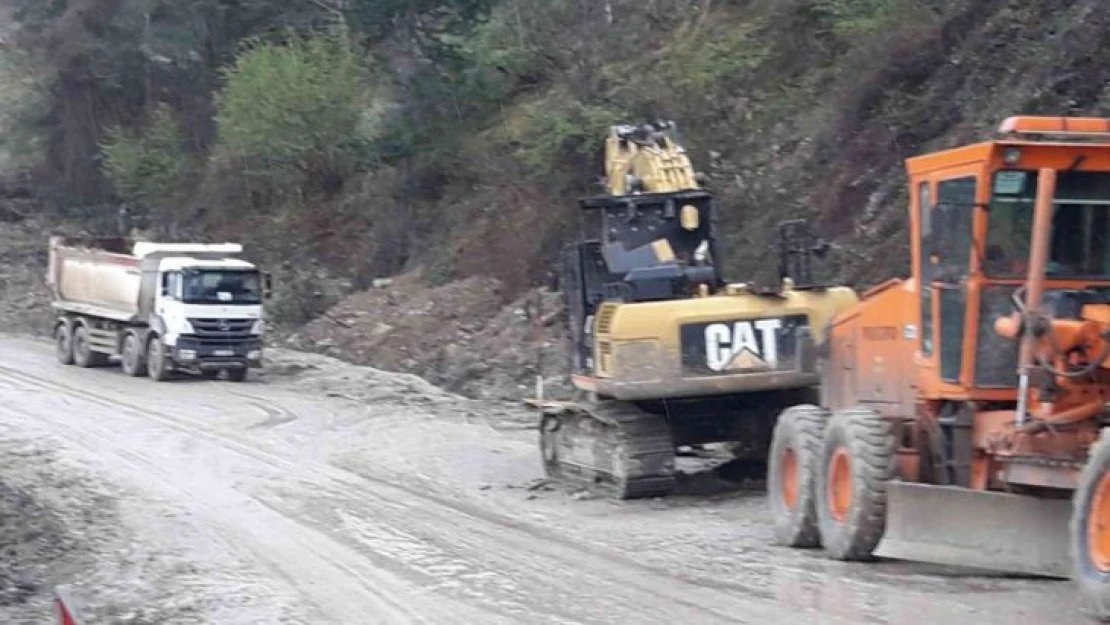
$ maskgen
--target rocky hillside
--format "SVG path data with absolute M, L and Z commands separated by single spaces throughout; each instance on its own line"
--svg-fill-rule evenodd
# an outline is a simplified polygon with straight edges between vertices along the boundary
M 842 246 L 834 267 L 840 279 L 857 285 L 878 280 L 894 269 L 907 267 L 902 160 L 911 154 L 987 137 L 1002 118 L 1014 113 L 1106 113 L 1109 18 L 1098 1 L 959 0 L 947 2 L 897 0 L 841 1 L 789 0 L 781 2 L 663 2 L 555 3 L 532 11 L 528 44 L 542 50 L 533 73 L 516 75 L 518 92 L 505 100 L 501 112 L 459 139 L 458 149 L 432 171 L 435 190 L 426 210 L 436 216 L 423 248 L 410 259 L 450 278 L 492 274 L 516 292 L 539 278 L 575 222 L 574 198 L 597 189 L 590 185 L 600 173 L 600 143 L 608 122 L 664 116 L 677 120 L 696 164 L 708 174 L 720 199 L 730 277 L 740 280 L 766 269 L 773 224 L 790 217 L 810 217 Z
M 881 278 L 892 266 L 872 260 L 905 257 L 901 161 L 910 154 L 981 137 L 1009 113 L 1103 113 L 1106 105 L 1108 18 L 1097 0 L 709 0 L 614 0 L 586 3 L 568 0 L 481 0 L 432 3 L 411 13 L 381 13 L 389 3 L 363 0 L 344 14 L 373 70 L 352 103 L 362 102 L 364 124 L 372 126 L 362 161 L 334 170 L 321 189 L 301 186 L 293 195 L 260 186 L 245 196 L 236 191 L 252 173 L 229 171 L 219 158 L 184 177 L 185 194 L 140 198 L 164 231 L 184 236 L 184 224 L 214 236 L 244 237 L 273 258 L 312 260 L 340 286 L 307 314 L 314 314 L 340 298 L 344 283 L 364 288 L 374 278 L 420 267 L 434 285 L 477 275 L 500 279 L 505 303 L 540 281 L 575 223 L 575 197 L 597 191 L 601 142 L 609 124 L 665 117 L 679 121 L 684 141 L 720 196 L 730 275 L 737 280 L 765 270 L 773 224 L 784 218 L 810 216 L 843 246 L 831 269 L 853 285 Z M 193 13 L 154 12 L 147 35 L 166 59 L 148 67 L 149 88 L 100 120 L 154 130 L 162 110 L 183 120 L 192 160 L 218 155 L 220 126 L 211 115 L 221 84 L 216 79 L 185 84 L 167 61 L 205 61 L 198 71 L 214 72 L 231 61 L 235 37 L 283 25 L 303 30 L 320 27 L 322 16 L 276 4 L 258 14 L 224 15 L 209 60 L 190 51 L 206 44 L 203 33 L 178 31 L 198 20 L 214 23 L 200 3 Z M 31 50 L 64 35 L 85 41 L 125 74 L 143 69 L 143 59 L 117 59 L 116 37 L 132 36 L 128 4 L 83 0 L 86 22 L 23 11 L 45 38 L 24 38 Z M 88 118 L 47 136 L 55 150 L 97 149 L 105 128 Z M 116 210 L 103 185 L 89 184 L 80 203 L 105 202 L 112 222 Z M 407 21 L 426 9 L 446 20 L 422 35 Z M 374 15 L 394 19 L 395 30 L 372 27 Z M 127 94 L 81 92 L 97 101 Z M 203 112 L 209 121 L 186 124 Z M 47 151 L 47 162 L 66 155 Z
M 302 350 L 320 352 L 352 362 L 388 370 L 417 374 L 448 390 L 480 399 L 516 399 L 534 394 L 536 376 L 545 376 L 547 393 L 566 392 L 565 378 L 567 359 L 563 298 L 544 289 L 535 289 L 504 308 L 501 304 L 505 285 L 494 278 L 469 278 L 439 287 L 426 288 L 418 274 L 408 274 L 382 287 L 354 294 L 290 336 L 284 343 Z
M 463 391 L 497 364 L 498 346 L 521 340 L 532 319 L 509 323 L 548 271 L 576 225 L 575 198 L 598 190 L 602 141 L 609 124 L 669 117 L 679 123 L 683 141 L 718 195 L 729 279 L 767 278 L 774 225 L 783 218 L 808 217 L 839 244 L 827 268 L 837 279 L 860 287 L 907 267 L 902 160 L 909 155 L 989 136 L 998 121 L 1013 113 L 1109 114 L 1110 18 L 1098 0 L 612 0 L 461 0 L 421 3 L 403 11 L 383 0 L 348 1 L 342 11 L 321 3 L 254 3 L 217 15 L 204 2 L 154 2 L 147 27 L 131 13 L 133 3 L 81 0 L 46 8 L 25 0 L 0 0 L 0 6 L 15 6 L 21 29 L 9 39 L 28 62 L 17 67 L 67 69 L 44 74 L 35 107 L 4 118 L 40 140 L 22 163 L 51 214 L 96 230 L 112 229 L 121 201 L 152 222 L 156 236 L 237 238 L 276 272 L 281 295 L 270 311 L 287 327 L 315 319 L 294 340 L 362 362 L 416 372 Z M 260 179 L 258 169 L 275 163 L 228 157 L 227 146 L 294 149 L 265 132 L 305 119 L 304 110 L 259 108 L 256 116 L 273 125 L 232 124 L 235 99 L 260 84 L 264 94 L 280 76 L 286 99 L 312 109 L 319 103 L 283 83 L 337 78 L 326 86 L 353 110 L 318 109 L 342 122 L 323 130 L 359 136 L 311 148 L 289 173 Z M 280 42 L 279 31 L 313 32 L 339 22 L 354 48 L 304 47 L 320 70 L 266 73 L 283 58 L 271 48 L 248 60 L 235 55 L 244 36 Z M 528 384 L 535 365 L 511 358 L 501 363 L 515 371 L 494 393 Z M 71 43 L 95 51 L 91 67 L 54 45 Z M 124 174 L 147 171 L 152 166 L 164 186 L 152 187 Z M 376 278 L 408 274 L 391 289 L 367 290 Z M 96 170 L 107 138 L 117 170 Z M 128 79 L 119 84 L 80 80 L 106 71 Z M 140 59 L 126 43 L 142 36 L 149 45 Z M 233 63 L 244 80 L 240 94 L 226 71 Z M 100 108 L 103 115 L 68 117 Z M 117 125 L 135 134 L 108 133 Z
M 0 326 L 3 332 L 29 332 L 35 334 L 48 334 L 51 328 L 50 299 L 45 283 L 47 248 L 44 230 L 36 224 L 6 222 L 0 218 Z M 0 213 L 4 205 L 0 203 Z

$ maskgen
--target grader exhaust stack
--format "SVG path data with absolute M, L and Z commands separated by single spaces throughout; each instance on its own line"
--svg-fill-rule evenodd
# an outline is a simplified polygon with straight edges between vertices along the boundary
M 1052 203 L 1055 195 L 1057 175 L 1053 169 L 1041 169 L 1039 175 L 1038 193 L 1034 210 L 1034 218 L 1031 255 L 1025 305 L 1026 310 L 1035 311 L 1040 308 L 1044 294 L 1046 266 L 1049 260 L 1050 230 L 1052 223 Z M 1025 424 L 1027 417 L 1029 382 L 1033 367 L 1035 340 L 1032 328 L 1023 324 L 1021 335 L 1021 347 L 1018 373 L 1019 377 L 1018 402 L 1016 414 L 1016 423 L 1020 426 Z
M 875 555 L 1041 576 L 1074 578 L 1096 617 L 1110 620 L 1110 436 L 1101 437 L 1110 387 L 1110 120 L 1015 116 L 1002 124 L 1003 138 L 909 159 L 912 276 L 890 281 L 865 293 L 859 304 L 831 320 L 828 359 L 823 368 L 821 406 L 794 406 L 780 415 L 772 445 L 768 486 L 778 542 L 795 547 L 822 547 L 834 559 L 863 561 Z

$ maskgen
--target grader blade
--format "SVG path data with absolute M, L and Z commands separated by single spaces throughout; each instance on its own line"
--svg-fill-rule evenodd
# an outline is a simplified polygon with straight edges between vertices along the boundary
M 875 552 L 877 556 L 994 571 L 1067 579 L 1072 574 L 1068 544 L 1068 525 L 1071 512 L 1071 500 L 1051 500 L 1011 494 L 977 491 L 960 488 L 896 482 L 887 485 L 887 518 L 885 536 Z

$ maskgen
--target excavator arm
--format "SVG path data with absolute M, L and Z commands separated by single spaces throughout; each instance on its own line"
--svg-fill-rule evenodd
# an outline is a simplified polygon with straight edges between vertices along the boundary
M 677 129 L 675 123 L 670 121 L 640 126 L 621 125 L 612 127 L 606 143 L 606 169 L 608 192 L 614 196 L 644 193 L 666 193 L 699 189 L 702 176 L 695 171 L 684 149 L 677 141 Z

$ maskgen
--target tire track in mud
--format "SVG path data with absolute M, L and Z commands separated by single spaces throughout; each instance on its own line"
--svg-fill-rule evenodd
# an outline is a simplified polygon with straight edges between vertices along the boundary
M 75 444 L 97 455 L 108 454 L 141 471 L 144 478 L 156 480 L 164 487 L 182 495 L 212 514 L 214 522 L 208 526 L 230 545 L 244 545 L 233 537 L 234 531 L 220 528 L 219 511 L 234 508 L 241 511 L 243 500 L 247 499 L 281 517 L 258 518 L 255 525 L 296 524 L 298 531 L 286 531 L 279 542 L 269 541 L 270 545 L 281 544 L 275 551 L 285 554 L 292 550 L 307 553 L 309 561 L 299 558 L 308 568 L 292 571 L 252 545 L 246 546 L 268 569 L 290 583 L 290 588 L 301 590 L 313 564 L 316 573 L 327 573 L 328 568 L 337 568 L 343 576 L 357 581 L 365 594 L 372 595 L 373 605 L 356 605 L 338 610 L 346 622 L 396 623 L 403 622 L 442 623 L 468 613 L 464 606 L 438 606 L 433 602 L 420 602 L 419 610 L 389 596 L 392 591 L 402 598 L 406 593 L 394 582 L 379 574 L 380 567 L 369 567 L 362 558 L 351 558 L 349 550 L 336 548 L 341 543 L 330 536 L 323 540 L 316 538 L 327 533 L 276 508 L 258 496 L 237 490 L 215 498 L 207 484 L 190 483 L 186 477 L 168 470 L 164 460 L 150 455 L 147 446 L 131 444 L 131 448 L 120 448 L 119 436 L 106 435 L 104 427 L 75 427 L 66 419 L 45 417 L 63 431 L 68 430 L 81 433 L 81 438 L 65 437 Z M 355 590 L 332 574 L 326 579 L 310 579 L 309 585 L 331 584 L 339 588 L 330 593 L 330 606 L 353 603 Z M 79 398 L 71 387 L 38 381 L 33 387 L 26 385 L 21 390 L 41 392 L 56 385 L 62 393 L 52 398 L 78 411 L 77 401 L 90 401 L 82 392 Z M 15 387 L 5 375 L 12 372 L 0 372 L 0 385 Z M 12 409 L 0 405 L 0 414 L 20 418 Z M 112 409 L 115 402 L 99 399 L 91 402 Z M 133 418 L 142 418 L 141 414 L 127 406 L 121 406 L 128 412 L 136 413 Z M 202 433 L 176 428 L 183 434 L 195 436 Z M 492 614 L 482 614 L 483 622 L 501 622 L 491 620 Z M 221 451 L 242 454 L 221 446 Z M 421 618 L 433 612 L 435 619 Z
M 272 406 L 256 401 L 251 401 L 250 405 L 266 415 L 265 420 L 253 424 L 247 427 L 248 430 L 273 428 L 277 428 L 296 421 L 298 417 L 290 411 L 277 407 Z M 235 395 L 243 397 L 247 396 L 235 393 Z
M 552 617 L 564 610 L 557 607 L 583 603 L 582 590 L 588 588 L 606 597 L 608 607 L 657 614 L 661 619 L 688 618 L 739 623 L 769 620 L 780 622 L 786 607 L 742 589 L 706 584 L 644 565 L 619 554 L 603 553 L 596 548 L 569 542 L 542 528 L 521 523 L 461 502 L 450 500 L 413 487 L 347 471 L 330 465 L 310 466 L 289 461 L 232 436 L 215 433 L 191 418 L 170 415 L 5 367 L 0 364 L 0 376 L 21 379 L 41 389 L 65 393 L 115 409 L 120 409 L 202 438 L 281 470 L 293 469 L 311 473 L 345 489 L 332 493 L 332 499 L 350 498 L 353 490 L 363 500 L 336 517 L 348 531 L 343 536 L 316 520 L 315 530 L 328 532 L 334 540 L 360 543 L 360 551 L 391 553 L 385 541 L 364 539 L 383 535 L 382 527 L 374 528 L 375 512 L 401 507 L 397 526 L 409 529 L 408 544 L 429 545 L 443 540 L 443 528 L 456 528 L 455 539 L 447 552 L 471 549 L 498 563 L 497 569 L 483 572 L 481 567 L 468 573 L 471 585 L 475 579 L 488 579 L 493 586 L 501 585 L 501 599 L 514 603 L 526 599 L 507 587 L 498 570 L 513 571 L 515 577 L 525 576 L 545 581 L 553 600 L 546 607 Z M 436 564 L 436 558 L 425 555 L 433 575 L 439 574 L 441 591 L 459 583 L 457 563 Z M 604 615 L 585 614 L 580 609 L 566 617 L 605 620 Z M 393 549 L 393 558 L 406 567 L 404 550 Z M 495 609 L 517 612 L 502 601 L 495 601 Z M 280 512 L 287 516 L 304 514 L 286 509 Z M 366 497 L 376 501 L 366 511 Z M 363 521 L 361 528 L 352 518 Z
M 257 547 L 267 542 L 260 532 L 246 538 L 258 544 L 245 544 L 244 539 L 236 537 L 236 530 L 215 522 L 205 526 L 232 552 L 249 551 L 258 562 L 314 603 L 318 609 L 342 616 L 345 622 L 397 623 L 399 618 L 403 622 L 438 623 L 456 613 L 448 610 L 439 611 L 435 620 L 430 620 L 381 590 L 394 584 L 359 563 L 344 557 L 344 551 L 323 540 L 302 524 L 281 536 L 281 554 L 298 553 L 298 567 L 294 572 Z M 215 504 L 213 491 L 205 486 L 187 489 L 185 480 L 173 479 L 174 473 L 167 470 L 165 463 L 141 450 L 120 448 L 117 440 L 89 427 L 73 428 L 71 423 L 45 417 L 61 428 L 80 433 L 81 437 L 64 437 L 70 442 L 98 456 L 110 455 L 141 473 L 143 478 L 156 481 L 164 488 L 181 495 L 218 521 L 218 512 L 233 506 L 242 511 L 242 500 L 251 497 L 238 491 L 223 496 L 224 504 Z M 329 601 L 323 604 L 304 590 L 304 575 L 310 573 L 322 574 L 333 587 L 327 590 Z M 288 528 L 292 519 L 276 519 L 272 517 L 257 519 L 257 527 L 263 526 L 272 531 L 275 525 L 284 525 Z M 0 415 L 21 418 L 12 408 L 0 404 Z M 365 599 L 359 603 L 355 594 L 360 591 Z M 337 569 L 342 578 L 336 574 L 326 575 L 332 569 Z M 64 397 L 62 403 L 71 404 Z

